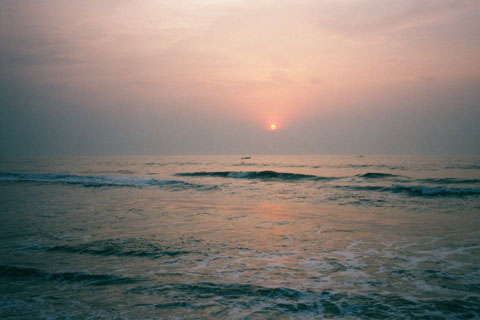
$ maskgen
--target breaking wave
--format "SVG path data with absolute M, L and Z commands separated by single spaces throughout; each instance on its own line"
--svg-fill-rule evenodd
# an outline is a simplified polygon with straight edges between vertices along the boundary
M 152 259 L 156 259 L 162 257 L 172 257 L 189 253 L 188 251 L 165 248 L 154 242 L 143 239 L 116 239 L 102 240 L 74 245 L 62 245 L 49 247 L 45 249 L 50 252 L 58 252 L 104 256 L 111 256 L 142 257 Z
M 429 179 L 424 179 L 418 180 L 425 183 L 438 184 L 480 184 L 480 179 L 468 179 L 448 178 L 427 178 Z
M 192 188 L 202 190 L 208 190 L 216 188 L 216 186 L 209 186 L 189 183 L 184 181 L 172 180 L 163 180 L 134 177 L 121 177 L 99 176 L 85 176 L 66 174 L 51 174 L 53 173 L 39 174 L 11 173 L 0 173 L 0 181 L 11 182 L 29 182 L 52 183 L 79 185 L 86 187 L 147 187 L 156 186 L 160 187 L 167 186 L 176 189 L 185 189 Z
M 170 284 L 155 286 L 142 286 L 128 290 L 129 293 L 152 294 L 161 294 L 173 290 L 189 295 L 194 295 L 199 297 L 197 298 L 205 297 L 205 295 L 213 295 L 225 298 L 246 297 L 266 298 L 299 299 L 303 294 L 303 292 L 293 289 L 282 287 L 272 288 L 249 284 L 236 284 L 221 283 L 202 282 L 198 283 Z
M 272 171 L 222 171 L 210 172 L 201 171 L 197 172 L 193 172 L 177 173 L 176 176 L 201 177 L 201 176 L 214 177 L 234 178 L 243 179 L 275 180 L 289 181 L 300 180 L 332 180 L 338 178 L 332 177 L 321 177 L 313 175 L 294 173 L 287 173 Z
M 392 192 L 398 193 L 402 192 L 407 193 L 411 195 L 422 196 L 442 196 L 449 197 L 447 196 L 457 197 L 475 195 L 480 195 L 480 187 L 461 188 L 451 187 L 426 186 L 420 185 L 413 185 L 409 186 L 403 185 L 395 185 L 390 188 Z
M 154 286 L 140 286 L 127 290 L 128 294 L 145 296 L 164 297 L 176 297 L 155 305 L 157 309 L 163 309 L 182 308 L 193 309 L 208 302 L 212 296 L 217 297 L 218 314 L 225 318 L 239 318 L 238 314 L 247 315 L 245 318 L 351 318 L 397 319 L 401 315 L 420 315 L 427 310 L 432 314 L 439 315 L 460 316 L 466 318 L 474 318 L 473 314 L 478 312 L 478 297 L 473 296 L 465 300 L 455 299 L 420 299 L 410 296 L 383 293 L 377 294 L 365 294 L 344 292 L 327 289 L 321 291 L 309 290 L 299 290 L 286 287 L 268 287 L 251 284 L 240 284 L 202 282 L 198 283 L 180 284 L 172 283 Z
M 411 196 L 434 197 L 460 197 L 469 196 L 480 195 L 480 187 L 471 187 L 467 188 L 449 187 L 432 186 L 416 185 L 394 185 L 389 187 L 379 186 L 338 186 L 339 188 L 343 188 L 352 190 L 365 191 L 375 191 L 382 192 L 399 193 L 403 193 L 407 194 Z
M 370 179 L 375 179 L 390 178 L 401 177 L 398 175 L 391 174 L 385 173 L 373 172 L 369 172 L 367 173 L 358 175 L 358 177 L 360 177 Z
M 131 278 L 107 274 L 92 274 L 81 272 L 55 272 L 51 273 L 39 269 L 33 268 L 23 267 L 4 265 L 0 265 L 0 278 L 19 279 L 27 279 L 29 278 L 34 279 L 51 280 L 65 282 L 81 282 L 88 285 L 106 285 L 123 284 L 139 282 L 140 280 L 131 279 Z

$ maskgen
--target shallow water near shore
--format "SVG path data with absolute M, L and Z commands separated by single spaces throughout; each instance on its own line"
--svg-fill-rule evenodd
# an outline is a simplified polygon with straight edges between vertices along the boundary
M 198 319 L 203 318 L 231 319 L 362 318 L 480 318 L 480 157 L 465 156 L 253 156 L 249 159 L 233 156 L 159 156 L 46 158 L 0 161 L 0 315 L 1 319 L 42 318 Z

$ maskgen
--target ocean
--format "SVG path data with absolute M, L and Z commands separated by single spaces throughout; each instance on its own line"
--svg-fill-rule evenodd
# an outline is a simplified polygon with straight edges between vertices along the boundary
M 480 156 L 394 156 L 366 155 L 332 156 L 223 155 L 207 156 L 51 157 L 0 161 L 0 319 L 320 319 L 324 318 L 459 319 L 480 319 Z

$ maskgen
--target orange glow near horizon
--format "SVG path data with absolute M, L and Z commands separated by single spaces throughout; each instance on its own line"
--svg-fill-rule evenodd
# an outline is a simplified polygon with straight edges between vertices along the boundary
M 74 2 L 53 1 L 33 2 L 29 5 L 2 6 L 1 36 L 12 40 L 11 48 L 25 59 L 23 68 L 30 80 L 42 86 L 68 88 L 68 99 L 82 101 L 87 95 L 89 104 L 96 107 L 105 106 L 142 106 L 142 112 L 162 117 L 166 114 L 191 114 L 192 110 L 250 122 L 267 131 L 283 131 L 302 120 L 334 113 L 343 108 L 346 115 L 364 105 L 373 105 L 378 101 L 379 108 L 395 108 L 403 102 L 398 93 L 410 94 L 412 88 L 462 81 L 472 88 L 480 73 L 479 48 L 476 13 L 480 7 L 476 2 L 464 1 L 453 10 L 448 1 L 425 0 L 425 7 L 408 2 L 389 2 L 382 5 L 382 12 L 378 13 L 376 0 L 311 2 L 307 1 L 276 1 L 256 2 L 232 0 L 122 2 L 111 6 L 107 4 L 87 6 Z M 35 54 L 48 55 L 50 51 L 60 59 L 32 59 Z M 420 35 L 437 34 L 428 41 L 418 41 Z M 16 48 L 29 39 L 46 39 L 40 47 L 36 40 Z M 452 38 L 441 30 L 448 30 L 460 36 Z M 21 68 L 12 63 L 10 74 Z M 28 21 L 34 28 L 25 28 L 22 21 Z M 83 19 L 72 19 L 81 10 Z M 446 43 L 452 43 L 446 50 L 438 50 Z M 138 107 L 132 108 L 132 112 L 138 113 Z

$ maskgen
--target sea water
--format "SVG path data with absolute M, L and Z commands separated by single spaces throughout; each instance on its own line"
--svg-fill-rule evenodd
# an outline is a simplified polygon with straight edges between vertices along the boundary
M 49 319 L 217 319 L 400 318 L 450 319 L 480 317 L 480 156 L 254 156 L 243 160 L 241 155 L 226 156 L 159 156 L 43 158 L 0 161 L 0 319 L 44 318 Z

